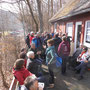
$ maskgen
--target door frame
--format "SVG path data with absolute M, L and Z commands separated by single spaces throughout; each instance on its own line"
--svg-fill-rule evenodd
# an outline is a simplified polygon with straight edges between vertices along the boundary
M 77 37 L 78 25 L 81 25 L 82 27 L 82 21 L 78 21 L 80 22 L 76 22 L 75 27 L 75 40 L 74 49 L 74 53 L 76 51 L 76 47 L 77 41 Z

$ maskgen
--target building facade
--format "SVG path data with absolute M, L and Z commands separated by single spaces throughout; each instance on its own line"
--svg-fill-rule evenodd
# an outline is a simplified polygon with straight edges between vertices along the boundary
M 68 36 L 70 36 L 72 40 L 71 45 L 71 51 L 72 53 L 76 51 L 76 50 L 80 45 L 81 44 L 88 47 L 90 52 L 90 1 L 88 0 L 72 0 L 72 1 L 66 4 L 64 8 L 63 6 L 63 8 L 59 10 L 59 12 L 54 15 L 50 20 L 50 21 L 52 25 L 51 29 L 55 31 L 56 30 L 57 32 L 68 33 Z

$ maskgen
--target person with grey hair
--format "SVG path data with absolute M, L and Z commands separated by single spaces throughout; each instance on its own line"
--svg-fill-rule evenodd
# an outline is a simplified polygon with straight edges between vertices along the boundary
M 38 66 L 35 59 L 34 60 L 35 55 L 33 51 L 29 51 L 27 54 L 28 60 L 27 58 L 27 63 L 26 67 L 28 70 L 36 75 L 38 74 Z
M 21 90 L 43 90 L 44 86 L 44 83 L 42 83 L 38 82 L 38 78 L 31 76 L 30 76 L 26 78 L 24 82 L 24 84 L 21 88 Z
M 27 63 L 26 67 L 27 69 L 38 77 L 39 75 L 39 71 L 38 73 L 39 66 L 42 64 L 36 60 L 38 59 L 33 58 L 35 57 L 35 55 L 33 51 L 29 51 L 27 54 L 28 60 L 27 58 Z

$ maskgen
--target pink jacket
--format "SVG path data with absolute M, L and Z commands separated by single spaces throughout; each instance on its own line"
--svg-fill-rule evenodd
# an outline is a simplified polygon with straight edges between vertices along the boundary
M 63 41 L 59 44 L 58 51 L 58 55 L 61 56 L 68 56 L 70 53 L 70 46 L 69 42 L 65 41 Z

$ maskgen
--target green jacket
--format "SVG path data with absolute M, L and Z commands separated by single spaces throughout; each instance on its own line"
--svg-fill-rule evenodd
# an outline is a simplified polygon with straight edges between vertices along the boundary
M 53 46 L 49 47 L 46 49 L 46 62 L 47 64 L 50 63 L 50 65 L 52 61 L 56 59 L 55 56 L 55 47 Z

